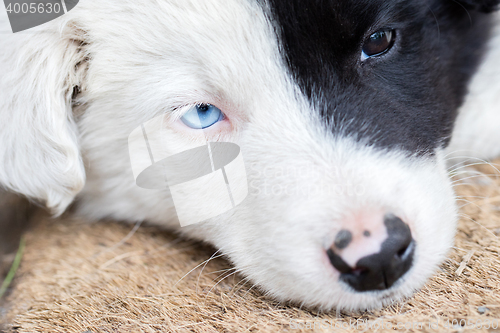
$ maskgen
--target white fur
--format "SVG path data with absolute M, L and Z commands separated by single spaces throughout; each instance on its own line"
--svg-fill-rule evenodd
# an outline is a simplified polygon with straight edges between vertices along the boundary
M 488 45 L 488 50 L 478 72 L 475 75 L 469 87 L 469 93 L 465 102 L 460 111 L 455 127 L 450 146 L 448 147 L 449 157 L 455 157 L 452 162 L 469 158 L 489 159 L 500 156 L 500 132 L 499 128 L 500 120 L 500 67 L 499 63 L 500 55 L 500 13 L 495 13 L 495 18 L 496 24 L 490 41 Z
M 109 217 L 127 221 L 143 220 L 173 229 L 180 228 L 167 190 L 146 190 L 135 186 L 128 154 L 127 137 L 141 123 L 163 114 L 169 119 L 172 145 L 200 139 L 200 134 L 180 126 L 178 120 L 182 107 L 199 103 L 216 103 L 225 113 L 229 121 L 203 132 L 209 139 L 235 142 L 241 146 L 249 178 L 250 196 L 237 209 L 204 223 L 180 229 L 186 235 L 210 242 L 222 250 L 240 271 L 276 298 L 328 309 L 335 307 L 349 310 L 378 307 L 399 300 L 422 286 L 445 256 L 453 241 L 456 217 L 456 209 L 442 151 L 434 158 L 409 158 L 398 152 L 380 152 L 344 137 L 334 136 L 322 127 L 316 112 L 290 78 L 280 55 L 273 29 L 261 7 L 251 2 L 232 0 L 106 1 L 84 0 L 70 13 L 29 33 L 0 35 L 0 72 L 5 74 L 0 79 L 0 183 L 16 191 L 44 201 L 56 212 L 61 212 L 78 195 L 78 213 L 91 218 Z M 358 293 L 338 282 L 339 273 L 330 265 L 325 253 L 347 214 L 374 206 L 395 213 L 409 223 L 417 246 L 413 268 L 388 291 Z M 82 89 L 77 106 L 71 106 L 71 91 L 76 84 Z
M 74 67 L 81 59 L 77 44 L 71 41 L 71 36 L 58 33 L 55 27 L 47 27 L 47 31 L 34 34 L 13 35 L 5 33 L 0 35 L 0 85 L 1 89 L 0 108 L 0 182 L 7 187 L 31 197 L 37 198 L 43 201 L 57 213 L 61 213 L 71 202 L 76 194 L 81 190 L 85 182 L 85 174 L 80 155 L 79 145 L 71 110 L 71 87 L 78 82 L 80 73 Z M 62 38 L 54 38 L 60 34 Z

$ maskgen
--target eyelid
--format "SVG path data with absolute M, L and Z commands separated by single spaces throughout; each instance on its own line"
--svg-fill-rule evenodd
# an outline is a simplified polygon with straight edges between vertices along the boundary
M 194 107 L 195 107 L 201 104 L 199 103 L 195 104 L 189 104 L 178 107 L 172 110 L 172 114 L 174 118 L 174 121 L 178 120 L 181 118 L 189 111 Z

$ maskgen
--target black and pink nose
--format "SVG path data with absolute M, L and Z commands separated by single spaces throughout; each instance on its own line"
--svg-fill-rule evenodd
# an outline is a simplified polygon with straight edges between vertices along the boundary
M 352 223 L 350 228 L 341 230 L 337 235 L 333 244 L 327 253 L 331 263 L 341 274 L 340 279 L 357 291 L 385 290 L 389 288 L 412 267 L 415 245 L 409 226 L 396 216 L 389 214 L 378 218 L 382 223 L 374 223 L 362 225 L 366 223 Z

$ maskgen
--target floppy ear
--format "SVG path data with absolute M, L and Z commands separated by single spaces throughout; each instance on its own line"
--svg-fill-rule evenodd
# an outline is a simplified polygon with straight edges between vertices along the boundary
M 460 2 L 470 8 L 483 12 L 487 13 L 492 12 L 498 9 L 500 2 L 500 0 L 461 0 L 458 2 Z
M 83 187 L 85 180 L 85 173 L 79 150 L 78 137 L 72 114 L 72 99 L 73 89 L 81 84 L 84 70 L 78 65 L 85 61 L 86 56 L 82 50 L 82 42 L 77 39 L 67 23 L 62 28 L 60 24 L 58 28 L 54 25 L 32 33 L 14 34 L 3 34 L 0 39 L 0 118 L 0 185 L 25 195 L 42 201 L 57 214 L 61 214 Z

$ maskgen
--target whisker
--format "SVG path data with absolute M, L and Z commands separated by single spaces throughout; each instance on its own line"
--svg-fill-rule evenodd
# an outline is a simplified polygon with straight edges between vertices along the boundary
M 214 280 L 217 281 L 217 279 L 221 278 L 225 274 L 229 272 L 231 272 L 230 276 L 231 275 L 234 273 L 235 273 L 236 268 L 230 268 L 232 269 L 227 269 L 220 273 Z M 210 274 L 214 273 L 215 272 L 211 272 Z M 224 279 L 223 277 L 222 279 Z
M 134 227 L 122 240 L 111 247 L 99 253 L 95 254 L 92 258 L 96 258 L 102 255 L 112 251 L 123 245 L 125 243 L 135 234 L 142 224 L 143 220 L 136 222 L 135 226 Z
M 473 205 L 480 209 L 481 209 L 481 205 L 480 207 L 476 202 L 469 201 L 471 200 L 461 199 L 455 199 L 458 201 L 464 201 L 467 203 L 458 207 L 460 209 L 469 205 Z
M 250 282 L 250 278 L 249 277 L 245 277 L 239 281 L 233 288 L 233 290 L 241 283 L 242 283 L 240 287 L 233 292 L 236 293 L 240 292 L 243 287 L 249 282 Z
M 500 170 L 495 166 L 498 166 L 498 164 L 496 164 L 486 161 L 486 160 L 474 157 L 467 157 L 468 159 L 475 160 L 480 162 L 482 162 L 477 165 L 488 165 L 495 169 L 500 175 Z
M 460 214 L 458 215 L 464 218 L 468 219 L 473 222 L 479 226 L 484 229 L 494 237 L 498 239 L 499 237 L 494 233 L 490 230 L 478 222 L 476 221 L 472 218 L 471 217 L 464 214 Z
M 469 250 L 455 246 L 453 246 L 450 248 L 457 250 L 463 251 L 464 252 L 468 252 Z M 449 261 L 449 258 L 448 259 Z
M 465 149 L 459 149 L 461 150 L 457 150 L 451 151 L 445 154 L 444 157 L 446 161 L 459 158 L 465 158 L 462 156 L 449 156 L 451 155 L 461 153 L 465 153 L 463 154 L 470 153 L 474 153 L 474 151 L 473 150 Z M 466 158 L 470 157 L 472 156 L 468 156 Z
M 468 195 L 465 197 L 470 198 L 485 199 L 488 197 L 482 196 L 470 196 Z M 466 200 L 464 196 L 458 196 L 454 199 L 459 200 Z
M 491 173 L 487 174 L 483 172 L 476 170 L 465 170 L 458 172 L 454 172 L 449 175 L 450 178 L 453 178 L 466 174 L 482 175 L 492 177 L 497 177 L 497 179 L 499 175 L 495 173 Z
M 214 257 L 220 250 L 217 250 L 210 258 L 202 262 L 192 269 L 177 281 L 174 285 L 174 287 L 186 277 L 195 270 L 204 264 L 206 265 L 210 260 L 215 259 L 221 256 L 223 256 L 223 254 L 218 255 L 220 256 Z
M 229 277 L 236 274 L 239 271 L 235 270 L 236 271 L 232 272 L 221 279 L 213 285 L 209 291 L 208 291 L 206 296 L 205 297 L 205 302 L 207 298 L 214 289 L 215 288 L 224 280 Z
M 257 284 L 253 284 L 247 291 L 243 296 L 244 299 L 248 293 L 255 287 L 257 286 Z
M 462 161 L 463 162 L 458 163 L 447 168 L 447 171 L 450 172 L 454 172 L 454 171 L 469 167 L 471 167 L 481 165 L 492 165 L 490 166 L 497 165 L 489 162 L 474 162 L 466 163 Z
M 439 43 L 441 35 L 440 27 L 439 22 L 435 14 L 432 10 L 432 8 L 428 5 L 426 5 L 426 6 L 432 14 L 436 22 L 437 27 L 438 37 L 437 39 L 438 43 Z
M 222 249 L 219 249 L 206 261 L 201 270 L 198 276 L 198 277 L 196 285 L 196 293 L 198 293 L 199 283 L 201 276 L 205 268 L 211 260 L 221 257 L 225 255 L 223 253 L 219 254 L 221 255 L 215 256 L 218 252 L 222 252 Z
M 468 16 L 469 18 L 471 28 L 473 24 L 473 21 L 470 13 L 468 9 L 462 4 L 459 1 L 455 0 L 451 0 L 453 1 L 457 4 L 461 6 L 464 9 Z
M 226 271 L 237 269 L 233 267 L 234 268 L 229 268 L 216 271 L 208 273 L 206 274 L 214 274 L 228 272 Z
M 480 159 L 476 157 L 475 157 L 472 155 L 461 155 L 449 156 L 451 155 L 460 153 L 461 154 L 466 154 L 471 153 L 469 154 L 474 154 L 474 150 L 464 149 L 460 149 L 462 150 L 458 150 L 452 151 L 444 155 L 445 162 L 446 161 L 447 161 L 455 159 L 467 160 L 468 159 Z
M 456 184 L 462 181 L 470 179 L 478 178 L 482 177 L 487 178 L 490 180 L 491 180 L 491 178 L 484 174 L 479 174 L 481 175 L 476 175 L 468 177 L 458 179 L 451 182 L 451 184 Z

